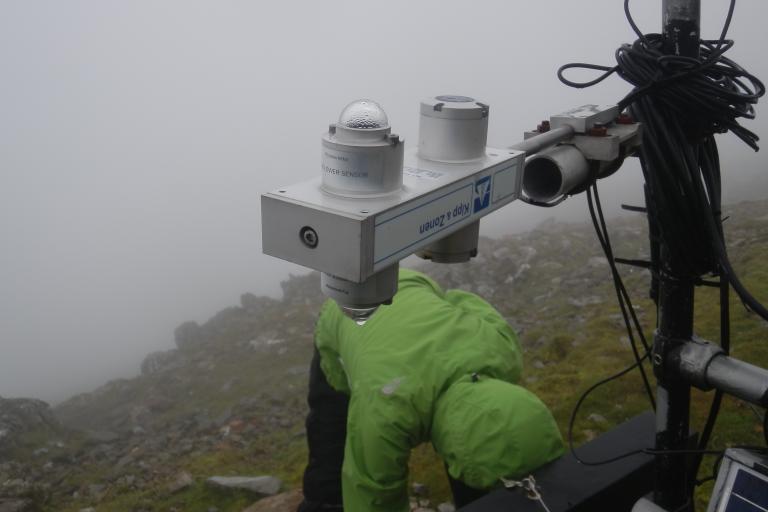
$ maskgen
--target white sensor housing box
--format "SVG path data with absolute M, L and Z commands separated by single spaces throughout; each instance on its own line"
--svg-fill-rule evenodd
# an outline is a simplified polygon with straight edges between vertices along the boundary
M 419 158 L 417 148 L 405 149 L 402 187 L 392 193 L 377 197 L 343 197 L 323 191 L 321 178 L 287 187 L 262 195 L 262 245 L 264 253 L 354 282 L 359 283 L 422 248 L 462 228 L 518 198 L 521 188 L 524 152 L 484 147 L 480 158 L 464 163 L 445 163 Z M 302 235 L 304 228 L 311 228 L 316 236 L 309 245 Z

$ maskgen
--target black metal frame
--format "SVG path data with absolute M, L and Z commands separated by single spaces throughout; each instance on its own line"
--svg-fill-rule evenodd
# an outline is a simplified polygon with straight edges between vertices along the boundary
M 637 435 L 634 440 L 643 439 L 636 448 L 641 450 L 650 445 L 651 432 L 655 431 L 655 456 L 639 455 L 598 466 L 583 466 L 570 454 L 534 472 L 551 512 L 572 512 L 584 510 L 630 510 L 635 501 L 645 493 L 652 493 L 655 504 L 670 512 L 691 512 L 696 462 L 696 436 L 690 433 L 691 386 L 706 390 L 714 388 L 760 406 L 768 407 L 768 371 L 730 357 L 718 346 L 693 338 L 695 290 L 696 284 L 659 235 L 667 231 L 655 214 L 654 198 L 645 187 L 653 272 L 650 294 L 657 306 L 657 325 L 652 350 L 652 362 L 657 384 L 655 424 L 647 426 L 646 435 Z M 664 53 L 699 58 L 701 0 L 663 0 Z M 520 510 L 541 510 L 523 496 L 505 491 L 497 491 L 461 510 L 469 511 Z M 584 453 L 608 448 L 607 454 L 627 453 L 627 425 L 622 425 L 600 437 L 598 443 L 590 443 L 578 449 Z M 605 456 L 593 460 L 606 460 Z
M 690 426 L 690 385 L 667 363 L 672 351 L 693 338 L 694 292 L 694 283 L 679 270 L 680 266 L 661 240 L 659 249 L 657 267 L 659 274 L 657 306 L 658 316 L 658 327 L 654 338 L 653 353 L 654 372 L 657 379 L 656 450 L 681 450 L 687 448 Z M 699 57 L 700 0 L 663 0 L 663 31 L 665 39 L 665 52 L 693 57 Z M 686 455 L 668 454 L 656 455 L 656 475 L 654 495 L 654 502 L 667 510 L 684 512 L 692 509 L 689 470 Z M 649 215 L 650 232 L 660 232 L 655 216 Z M 649 211 L 653 205 L 647 204 Z
M 617 461 L 609 465 L 585 466 L 568 453 L 562 457 L 540 468 L 533 473 L 542 498 L 550 512 L 629 511 L 637 500 L 654 490 L 654 457 L 640 453 Z M 646 448 L 653 442 L 655 419 L 652 412 L 648 411 L 614 428 L 582 446 L 578 450 L 579 456 L 587 460 L 603 460 L 619 453 L 628 453 Z M 499 489 L 460 509 L 460 512 L 540 512 L 544 509 L 538 502 L 530 499 L 522 489 Z

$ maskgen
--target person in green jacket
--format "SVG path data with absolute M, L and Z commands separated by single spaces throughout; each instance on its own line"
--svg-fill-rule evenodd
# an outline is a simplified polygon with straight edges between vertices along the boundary
M 343 510 L 350 512 L 405 512 L 410 509 L 407 488 L 410 449 L 429 440 L 445 463 L 457 505 L 499 484 L 501 478 L 520 478 L 564 453 L 561 436 L 549 410 L 534 394 L 515 384 L 520 378 L 522 366 L 521 351 L 514 331 L 494 308 L 478 296 L 461 290 L 443 291 L 433 280 L 415 271 L 400 270 L 399 289 L 390 306 L 382 306 L 362 327 L 346 317 L 332 300 L 324 303 L 315 331 L 316 354 L 310 373 L 309 413 L 307 423 L 309 462 L 304 477 L 304 501 L 298 511 Z

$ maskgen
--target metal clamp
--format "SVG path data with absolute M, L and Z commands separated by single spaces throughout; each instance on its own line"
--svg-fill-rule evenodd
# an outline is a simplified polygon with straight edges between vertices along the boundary
M 707 375 L 708 368 L 713 359 L 717 356 L 724 353 L 722 348 L 710 342 L 694 337 L 693 339 L 683 344 L 674 351 L 674 359 L 680 374 L 684 378 L 694 386 L 702 390 L 709 390 L 714 387 L 708 382 Z

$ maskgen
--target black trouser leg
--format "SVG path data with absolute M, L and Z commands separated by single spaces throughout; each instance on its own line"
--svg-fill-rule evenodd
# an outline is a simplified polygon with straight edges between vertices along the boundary
M 455 506 L 458 508 L 462 507 L 478 499 L 487 494 L 487 491 L 478 490 L 468 486 L 462 482 L 451 477 L 446 466 L 446 474 L 448 478 Z
M 310 368 L 308 397 L 309 411 L 306 421 L 306 429 L 309 452 L 309 460 L 305 470 L 303 482 L 304 501 L 300 506 L 297 512 L 311 512 L 325 510 L 341 511 L 342 504 L 341 471 L 343 462 L 349 397 L 345 394 L 334 390 L 328 383 L 320 366 L 320 356 L 316 347 Z

